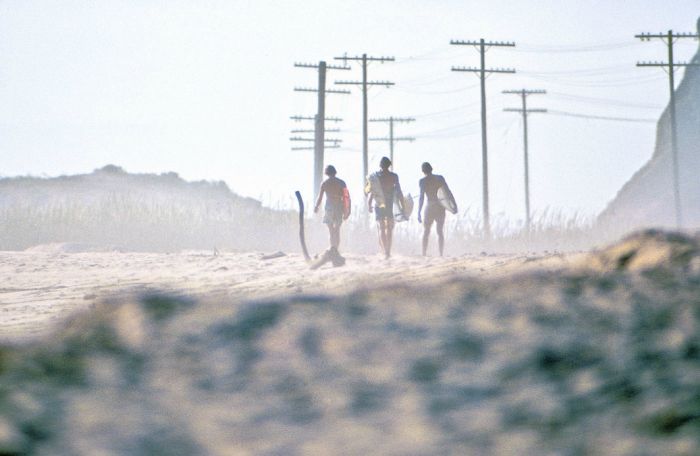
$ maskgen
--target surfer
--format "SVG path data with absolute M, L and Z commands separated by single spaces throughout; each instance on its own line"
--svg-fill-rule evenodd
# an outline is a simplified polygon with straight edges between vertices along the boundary
M 400 186 L 398 175 L 389 170 L 391 163 L 390 159 L 386 157 L 382 157 L 379 164 L 380 170 L 369 176 L 368 209 L 371 214 L 374 211 L 378 226 L 379 243 L 387 259 L 391 257 L 391 252 L 394 223 L 394 213 L 393 211 L 395 198 L 401 205 L 403 201 L 403 197 Z
M 448 189 L 444 177 L 440 175 L 436 175 L 432 173 L 433 169 L 429 162 L 424 162 L 421 167 L 425 177 L 419 180 L 420 192 L 418 214 L 418 222 L 422 223 L 421 213 L 426 195 L 427 197 L 427 202 L 424 219 L 424 231 L 422 241 L 422 252 L 423 256 L 427 256 L 427 250 L 430 233 L 433 222 L 435 221 L 438 240 L 440 256 L 443 256 L 444 244 L 444 226 L 446 211 L 444 204 L 454 204 L 454 199 Z M 439 191 L 444 187 L 449 196 L 448 200 L 443 202 L 438 195 Z M 454 206 L 456 212 L 456 203 Z
M 343 221 L 349 217 L 349 196 L 346 184 L 344 181 L 336 177 L 337 172 L 334 166 L 328 165 L 325 169 L 325 173 L 328 177 L 322 184 L 320 188 L 318 198 L 315 205 L 314 212 L 318 213 L 324 194 L 326 198 L 325 211 L 323 223 L 328 225 L 329 232 L 331 251 L 337 252 L 340 241 L 340 228 Z

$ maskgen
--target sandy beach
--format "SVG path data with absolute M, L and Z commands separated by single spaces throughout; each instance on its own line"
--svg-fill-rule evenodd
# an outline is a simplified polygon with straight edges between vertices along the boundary
M 455 276 L 488 277 L 536 268 L 550 269 L 565 266 L 572 258 L 561 255 L 468 255 L 448 258 L 409 256 L 397 256 L 387 261 L 380 255 L 348 255 L 346 267 L 334 268 L 329 264 L 316 271 L 311 270 L 300 254 L 292 253 L 274 258 L 279 252 L 256 252 L 242 253 L 199 251 L 189 251 L 171 254 L 106 252 L 96 248 L 70 244 L 55 244 L 32 248 L 24 252 L 0 252 L 0 276 L 5 284 L 0 289 L 0 340 L 7 342 L 28 340 L 48 333 L 59 322 L 76 312 L 88 309 L 96 303 L 125 295 L 142 293 L 148 290 L 200 298 L 216 298 L 232 301 L 297 294 L 341 294 L 357 288 L 370 288 L 393 283 L 406 283 L 432 285 Z
M 692 455 L 700 451 L 699 427 L 700 335 L 700 244 L 696 237 L 646 231 L 602 250 L 581 255 L 515 256 L 469 256 L 450 258 L 396 257 L 387 262 L 379 257 L 348 255 L 348 266 L 310 271 L 301 256 L 293 254 L 263 261 L 261 253 L 187 252 L 165 255 L 106 252 L 72 252 L 65 246 L 2 254 L 2 344 L 0 348 L 0 453 L 24 455 L 162 454 L 173 455 L 420 455 L 429 454 L 528 455 Z

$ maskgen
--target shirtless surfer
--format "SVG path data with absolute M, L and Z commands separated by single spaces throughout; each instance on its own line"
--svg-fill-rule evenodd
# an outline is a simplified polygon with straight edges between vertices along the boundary
M 425 177 L 419 180 L 420 194 L 418 212 L 418 222 L 422 223 L 421 214 L 425 196 L 427 196 L 427 202 L 424 219 L 424 231 L 422 241 L 422 252 L 423 256 L 427 256 L 427 250 L 430 233 L 433 222 L 436 223 L 440 256 L 443 256 L 444 244 L 444 226 L 446 211 L 445 207 L 441 203 L 438 197 L 438 190 L 442 187 L 447 185 L 443 176 L 432 174 L 432 167 L 429 162 L 424 162 L 421 167 Z
M 345 207 L 344 196 L 347 192 L 347 187 L 344 181 L 336 177 L 337 172 L 334 166 L 328 165 L 325 170 L 325 174 L 329 177 L 322 184 L 319 193 L 318 198 L 315 205 L 314 212 L 318 213 L 324 193 L 326 197 L 325 210 L 323 223 L 327 224 L 329 231 L 331 250 L 335 250 L 336 254 L 340 241 L 340 228 L 343 220 L 347 219 L 349 213 Z
M 371 214 L 374 210 L 378 226 L 379 243 L 387 259 L 391 257 L 391 252 L 394 222 L 394 215 L 393 211 L 395 198 L 399 202 L 402 211 L 403 197 L 399 182 L 399 176 L 389 170 L 391 163 L 390 159 L 386 157 L 382 157 L 380 161 L 380 170 L 372 175 L 369 180 L 371 188 L 373 180 L 378 181 L 380 189 L 370 189 L 368 197 L 368 209 Z M 381 202 L 377 196 L 379 190 L 382 196 Z M 373 203 L 376 203 L 376 207 L 373 207 Z

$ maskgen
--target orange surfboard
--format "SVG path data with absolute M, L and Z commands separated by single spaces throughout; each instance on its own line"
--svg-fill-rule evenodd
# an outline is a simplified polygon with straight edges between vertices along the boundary
M 351 201 L 348 189 L 347 190 L 347 187 L 343 188 L 343 218 L 346 219 L 348 218 L 351 212 Z

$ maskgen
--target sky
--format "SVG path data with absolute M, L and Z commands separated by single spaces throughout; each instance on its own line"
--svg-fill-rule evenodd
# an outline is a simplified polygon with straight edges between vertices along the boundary
M 334 57 L 362 55 L 395 57 L 395 61 L 368 66 L 369 79 L 395 82 L 391 88 L 372 87 L 369 93 L 369 117 L 415 117 L 414 123 L 396 125 L 396 135 L 416 137 L 416 141 L 396 144 L 394 166 L 405 192 L 417 193 L 421 162 L 428 161 L 446 178 L 464 212 L 477 219 L 481 213 L 482 192 L 479 79 L 473 74 L 450 71 L 452 66 L 478 67 L 480 54 L 471 46 L 450 46 L 450 40 L 514 41 L 514 48 L 492 47 L 486 54 L 487 68 L 515 68 L 516 74 L 491 74 L 486 82 L 491 214 L 516 225 L 524 220 L 523 137 L 521 116 L 502 109 L 520 106 L 520 99 L 502 90 L 543 89 L 547 94 L 528 97 L 528 106 L 550 110 L 529 116 L 531 203 L 535 217 L 560 212 L 568 216 L 596 216 L 653 153 L 657 119 L 668 101 L 668 78 L 660 68 L 636 68 L 636 61 L 666 59 L 666 46 L 660 41 L 642 42 L 633 36 L 642 32 L 696 32 L 700 0 L 524 0 L 516 1 L 390 0 L 218 1 L 146 0 L 98 1 L 0 0 L 0 176 L 54 176 L 89 172 L 110 163 L 132 172 L 176 172 L 188 180 L 224 180 L 235 193 L 260 199 L 270 207 L 293 207 L 295 189 L 312 198 L 312 151 L 293 151 L 290 130 L 313 125 L 291 121 L 290 116 L 315 114 L 316 95 L 292 90 L 296 87 L 315 87 L 318 78 L 314 69 L 295 68 L 293 63 L 339 62 Z M 359 202 L 362 183 L 362 99 L 359 87 L 350 87 L 351 95 L 327 95 L 326 115 L 340 117 L 342 148 L 326 151 L 326 164 L 333 164 Z M 351 71 L 328 71 L 328 89 L 338 80 L 361 80 L 361 67 L 351 62 Z M 699 43 L 689 38 L 675 44 L 676 60 L 690 60 Z M 370 170 L 389 149 L 385 142 L 370 142 Z M 370 123 L 370 136 L 387 136 L 387 125 Z

